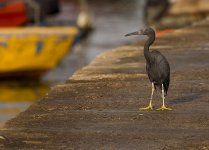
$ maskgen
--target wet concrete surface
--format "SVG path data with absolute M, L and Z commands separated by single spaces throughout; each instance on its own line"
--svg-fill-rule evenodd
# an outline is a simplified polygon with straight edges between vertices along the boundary
M 62 85 L 57 85 L 42 99 L 33 105 L 27 110 L 8 122 L 0 134 L 8 138 L 4 140 L 0 139 L 0 148 L 3 149 L 104 149 L 122 149 L 165 150 L 169 149 L 182 150 L 205 150 L 209 149 L 209 66 L 209 19 L 202 22 L 167 35 L 158 39 L 151 49 L 159 49 L 167 58 L 170 63 L 171 69 L 171 84 L 166 101 L 166 105 L 172 107 L 174 111 L 139 111 L 138 108 L 148 105 L 151 89 L 151 85 L 145 72 L 145 60 L 143 56 L 143 42 L 133 45 L 129 45 L 114 49 L 100 55 L 92 62 L 87 66 L 78 71 Z M 154 100 L 155 108 L 161 107 L 162 101 L 159 95 L 155 95 Z

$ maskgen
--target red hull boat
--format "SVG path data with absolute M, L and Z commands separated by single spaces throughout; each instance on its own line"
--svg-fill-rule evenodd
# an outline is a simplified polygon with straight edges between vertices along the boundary
M 27 13 L 27 9 L 24 3 L 22 2 L 8 3 L 8 1 L 4 0 L 0 0 L 0 27 L 8 27 L 17 26 L 21 26 L 27 23 L 27 18 L 28 20 Z

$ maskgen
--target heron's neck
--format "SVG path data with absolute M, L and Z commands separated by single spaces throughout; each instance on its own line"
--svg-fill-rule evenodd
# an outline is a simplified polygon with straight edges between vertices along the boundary
M 144 55 L 146 60 L 149 61 L 150 59 L 150 53 L 149 48 L 153 43 L 155 40 L 155 35 L 151 36 L 147 36 L 149 37 L 144 46 Z

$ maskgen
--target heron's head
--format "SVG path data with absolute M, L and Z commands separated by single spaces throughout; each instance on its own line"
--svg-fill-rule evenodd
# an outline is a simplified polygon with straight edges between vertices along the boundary
M 139 35 L 146 35 L 150 37 L 151 36 L 155 36 L 155 32 L 151 27 L 147 27 L 147 28 L 139 30 L 139 31 L 134 32 L 126 34 L 125 36 Z

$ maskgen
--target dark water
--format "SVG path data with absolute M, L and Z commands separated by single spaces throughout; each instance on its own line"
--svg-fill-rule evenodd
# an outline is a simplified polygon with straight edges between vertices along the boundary
M 76 45 L 73 49 L 64 59 L 58 67 L 52 70 L 42 78 L 40 82 L 34 81 L 10 81 L 0 82 L 0 127 L 4 124 L 6 120 L 10 119 L 16 116 L 19 112 L 23 111 L 28 108 L 31 104 L 40 99 L 47 93 L 51 86 L 62 83 L 77 70 L 81 68 L 86 65 L 99 54 L 107 50 L 120 46 L 136 42 L 137 38 L 125 38 L 124 35 L 129 32 L 137 30 L 143 26 L 142 19 L 142 15 L 143 1 L 137 0 L 124 0 L 108 2 L 103 1 L 99 2 L 89 0 L 89 7 L 92 13 L 94 20 L 95 29 L 93 33 L 86 39 Z M 65 2 L 62 6 L 62 13 L 55 18 L 58 20 L 66 20 L 71 17 L 71 18 L 76 16 L 76 10 L 70 2 Z

